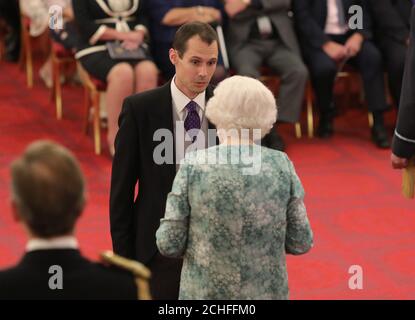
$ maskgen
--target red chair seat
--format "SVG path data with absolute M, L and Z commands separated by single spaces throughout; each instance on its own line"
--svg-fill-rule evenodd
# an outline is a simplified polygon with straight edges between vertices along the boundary
M 107 84 L 98 79 L 93 77 L 93 76 L 90 75 L 90 78 L 92 82 L 96 87 L 98 91 L 106 91 L 107 87 Z
M 73 57 L 74 55 L 72 51 L 67 49 L 62 45 L 54 41 L 52 41 L 52 49 L 56 57 L 60 59 L 69 58 Z

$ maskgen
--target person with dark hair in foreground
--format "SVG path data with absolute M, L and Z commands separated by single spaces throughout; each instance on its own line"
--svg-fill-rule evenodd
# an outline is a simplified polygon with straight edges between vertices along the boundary
M 132 274 L 123 270 L 116 269 L 96 263 L 92 263 L 81 255 L 74 233 L 76 223 L 83 210 L 85 202 L 85 187 L 84 178 L 77 161 L 67 149 L 54 143 L 46 141 L 41 141 L 31 144 L 20 158 L 13 162 L 11 169 L 12 181 L 11 185 L 12 199 L 12 211 L 14 219 L 22 225 L 29 239 L 26 246 L 26 252 L 21 261 L 15 266 L 0 272 L 0 300 L 9 299 L 137 299 L 137 288 Z

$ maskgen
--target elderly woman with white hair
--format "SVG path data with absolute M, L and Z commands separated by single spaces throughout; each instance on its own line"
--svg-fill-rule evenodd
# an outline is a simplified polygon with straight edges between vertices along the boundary
M 256 145 L 255 141 L 267 134 L 276 120 L 277 110 L 274 95 L 258 80 L 240 76 L 235 76 L 220 82 L 206 108 L 206 117 L 217 126 L 220 145 L 189 153 L 182 163 L 173 184 L 172 191 L 168 196 L 165 215 L 156 234 L 158 247 L 163 256 L 184 258 L 180 286 L 180 299 L 288 299 L 288 285 L 285 254 L 304 254 L 313 246 L 313 237 L 303 201 L 304 190 L 291 162 L 285 153 Z M 257 169 L 253 172 L 248 170 L 253 158 Z

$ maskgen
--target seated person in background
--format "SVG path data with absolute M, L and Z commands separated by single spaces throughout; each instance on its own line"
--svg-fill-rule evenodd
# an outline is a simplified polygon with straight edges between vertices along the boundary
M 219 0 L 152 0 L 147 2 L 147 10 L 151 18 L 150 27 L 151 38 L 153 44 L 152 48 L 155 60 L 166 80 L 170 79 L 175 75 L 175 70 L 169 59 L 169 51 L 172 46 L 174 36 L 178 28 L 185 23 L 197 21 L 211 24 L 223 22 L 222 12 L 223 8 L 223 3 Z M 218 64 L 211 82 L 216 83 L 225 77 L 225 70 L 223 64 Z
M 388 73 L 389 84 L 390 90 L 396 106 L 399 107 L 406 53 L 409 43 L 410 21 L 411 9 L 413 4 L 413 0 L 368 0 L 368 5 L 373 17 L 375 38 L 379 47 L 382 52 L 386 66 L 386 70 Z
M 298 121 L 302 109 L 305 87 L 308 76 L 307 69 L 302 60 L 292 20 L 289 16 L 289 11 L 291 7 L 291 0 L 225 0 L 225 9 L 229 17 L 229 24 L 227 30 L 227 41 L 231 63 L 237 74 L 259 79 L 261 66 L 266 65 L 281 78 L 280 91 L 276 101 L 280 107 L 279 116 L 279 121 L 293 123 Z M 280 150 L 284 150 L 284 144 L 281 138 L 276 134 L 276 125 L 268 136 L 273 138 L 275 144 L 267 146 Z
M 5 57 L 7 61 L 15 62 L 19 60 L 20 44 L 20 23 L 19 0 L 0 0 L 0 19 L 4 19 L 8 27 L 10 28 L 5 40 L 5 47 L 6 55 Z
M 151 59 L 146 42 L 146 38 L 148 34 L 143 2 L 138 0 L 104 0 L 100 1 L 90 0 L 73 0 L 73 8 L 81 39 L 76 57 L 89 74 L 100 80 L 107 83 L 106 101 L 108 118 L 108 134 L 107 138 L 110 154 L 114 155 L 114 142 L 118 127 L 118 119 L 124 98 L 132 94 L 142 92 L 157 87 L 158 75 L 158 69 Z M 126 50 L 134 50 L 140 47 L 145 51 L 145 57 L 141 59 L 116 59 L 111 57 L 107 49 L 106 43 L 118 41 Z
M 78 46 L 79 37 L 77 28 L 74 19 L 74 15 L 72 5 L 72 0 L 47 0 L 48 6 L 58 5 L 62 8 L 63 20 L 63 29 L 54 28 L 56 29 L 51 28 L 50 30 L 51 36 L 53 40 L 61 44 L 67 49 L 72 51 L 75 53 L 76 49 Z
M 54 143 L 45 141 L 39 141 L 30 145 L 21 157 L 14 162 L 11 167 L 12 183 L 12 211 L 14 219 L 21 223 L 29 239 L 26 248 L 26 252 L 19 264 L 9 269 L 0 271 L 0 300 L 7 299 L 137 299 L 137 288 L 132 274 L 100 265 L 89 261 L 80 254 L 77 241 L 74 235 L 76 222 L 80 216 L 85 204 L 85 185 L 83 176 L 77 161 L 68 150 Z
M 30 27 L 29 32 L 31 37 L 42 37 L 42 41 L 50 41 L 48 36 L 49 32 L 49 8 L 47 0 L 20 0 L 20 7 L 22 14 L 30 19 Z M 41 67 L 39 71 L 39 76 L 43 81 L 46 87 L 52 88 L 53 84 L 52 75 L 52 56 L 48 53 L 48 57 Z M 42 42 L 42 46 L 47 44 Z
M 294 15 L 299 38 L 305 60 L 308 65 L 320 113 L 320 120 L 317 135 L 322 138 L 330 138 L 333 134 L 333 120 L 335 113 L 335 108 L 333 102 L 334 83 L 339 67 L 346 60 L 358 68 L 362 76 L 365 93 L 368 104 L 369 111 L 373 113 L 374 125 L 371 132 L 374 143 L 380 148 L 388 148 L 390 144 L 387 132 L 384 123 L 383 114 L 387 107 L 384 85 L 383 67 L 381 53 L 370 40 L 372 36 L 371 23 L 365 1 L 355 0 L 293 0 Z M 349 8 L 355 4 L 363 9 L 363 28 L 354 30 L 349 28 Z
M 165 215 L 156 234 L 158 248 L 163 255 L 170 257 L 183 257 L 179 299 L 207 299 L 211 300 L 232 299 L 244 300 L 251 299 L 288 299 L 288 285 L 286 265 L 286 254 L 304 254 L 313 246 L 313 236 L 303 201 L 304 191 L 293 165 L 285 153 L 256 145 L 254 140 L 259 140 L 272 128 L 276 120 L 277 110 L 274 96 L 260 81 L 247 77 L 235 76 L 220 82 L 206 108 L 206 116 L 218 129 L 220 145 L 189 153 L 181 164 L 167 199 Z
M 67 49 L 75 52 L 78 42 L 78 32 L 73 22 L 73 12 L 71 2 L 71 0 L 25 0 L 20 2 L 21 9 L 24 15 L 30 18 L 30 35 L 33 37 L 44 36 L 49 42 L 48 36 L 48 31 L 53 40 L 63 45 Z M 52 88 L 53 84 L 52 73 L 52 57 L 50 54 L 46 61 L 40 69 L 39 74 L 40 77 L 48 88 Z M 57 29 L 60 26 L 56 24 L 56 29 L 51 28 L 50 13 L 54 12 L 49 12 L 50 6 L 56 5 L 62 8 L 63 22 L 62 29 Z

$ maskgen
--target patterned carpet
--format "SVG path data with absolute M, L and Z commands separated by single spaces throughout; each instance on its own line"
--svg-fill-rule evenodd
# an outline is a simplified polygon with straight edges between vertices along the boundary
M 415 202 L 403 199 L 400 194 L 401 173 L 390 169 L 389 152 L 376 149 L 369 140 L 367 113 L 362 109 L 350 107 L 342 110 L 335 124 L 336 132 L 335 137 L 328 141 L 304 138 L 298 140 L 293 137 L 294 128 L 285 124 L 281 129 L 288 144 L 287 152 L 294 163 L 306 190 L 306 204 L 315 236 L 315 247 L 306 255 L 287 258 L 291 299 L 415 299 Z M 15 264 L 23 252 L 26 239 L 20 227 L 12 220 L 9 205 L 9 164 L 31 141 L 41 138 L 52 139 L 70 148 L 80 160 L 88 182 L 88 205 L 78 226 L 77 233 L 83 253 L 94 260 L 101 250 L 111 248 L 109 232 L 108 201 L 111 161 L 107 154 L 98 157 L 94 155 L 92 137 L 82 134 L 82 89 L 74 86 L 64 86 L 64 119 L 58 122 L 55 117 L 54 105 L 50 100 L 48 90 L 41 86 L 37 79 L 33 90 L 26 89 L 24 74 L 15 66 L 0 61 L 0 268 Z M 349 286 L 349 267 L 359 265 L 363 271 L 363 289 L 351 290 Z M 392 110 L 388 115 L 388 126 L 392 133 L 395 114 Z

